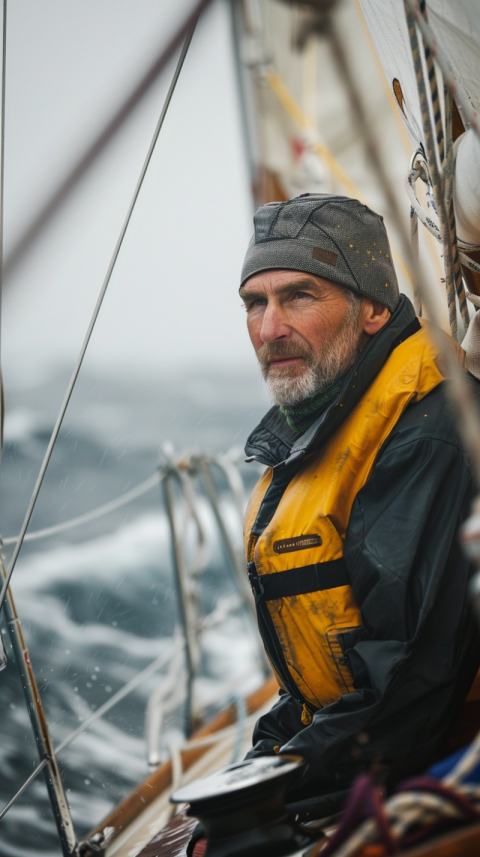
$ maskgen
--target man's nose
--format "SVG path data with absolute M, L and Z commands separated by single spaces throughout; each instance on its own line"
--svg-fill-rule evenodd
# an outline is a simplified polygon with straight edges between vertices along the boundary
M 290 329 L 286 322 L 284 315 L 281 308 L 269 302 L 266 307 L 263 316 L 260 336 L 263 343 L 273 342 L 281 338 L 288 337 Z

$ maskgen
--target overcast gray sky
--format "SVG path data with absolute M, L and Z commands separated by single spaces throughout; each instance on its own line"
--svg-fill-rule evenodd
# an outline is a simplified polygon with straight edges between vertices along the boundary
M 227 3 L 216 0 L 198 26 L 94 335 L 86 363 L 88 369 L 124 371 L 126 365 L 143 374 L 168 373 L 181 366 L 222 368 L 254 366 L 237 291 L 239 271 L 251 230 L 251 201 L 241 128 Z M 7 244 L 136 81 L 192 3 L 185 0 L 113 0 L 10 0 L 8 16 L 5 227 Z M 6 381 L 31 383 L 56 366 L 74 362 L 144 159 L 173 69 L 173 64 L 7 285 L 3 313 L 3 358 Z

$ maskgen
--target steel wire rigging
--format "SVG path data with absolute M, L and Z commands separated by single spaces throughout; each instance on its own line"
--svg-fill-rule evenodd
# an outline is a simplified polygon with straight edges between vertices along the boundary
M 33 539 L 46 537 L 96 519 L 138 498 L 162 483 L 174 477 L 178 483 L 190 517 L 197 523 L 197 546 L 192 565 L 188 572 L 184 561 L 175 571 L 180 578 L 177 585 L 188 588 L 190 578 L 204 567 L 204 538 L 196 496 L 193 490 L 192 475 L 200 477 L 213 515 L 217 523 L 238 590 L 234 595 L 220 598 L 213 610 L 195 624 L 197 639 L 205 631 L 215 628 L 241 607 L 249 609 L 240 582 L 235 576 L 235 548 L 223 519 L 212 477 L 205 479 L 212 466 L 217 467 L 225 477 L 230 497 L 241 525 L 244 505 L 243 490 L 236 482 L 235 475 L 242 480 L 234 464 L 238 462 L 238 453 L 234 448 L 229 453 L 216 456 L 181 456 L 175 459 L 171 450 L 165 449 L 166 461 L 155 474 L 121 496 L 86 514 L 30 535 Z M 186 653 L 187 632 L 184 625 L 181 635 L 177 633 L 174 645 L 165 654 L 161 654 L 130 680 L 52 750 L 51 754 L 44 757 L 0 812 L 0 821 L 50 762 L 52 755 L 57 756 L 147 679 L 169 662 L 175 666 L 175 674 L 173 683 L 168 677 L 149 700 L 146 719 L 147 751 L 149 759 L 158 742 L 159 710 L 169 711 L 178 704 L 178 691 L 184 684 L 192 686 L 197 673 L 188 658 L 178 673 L 177 659 Z M 236 705 L 238 713 L 237 727 L 230 727 L 205 738 L 187 742 L 189 748 L 206 746 L 223 740 L 237 732 L 232 753 L 237 756 L 243 734 L 252 722 L 252 718 L 245 718 L 243 697 L 231 694 L 243 677 L 238 677 L 218 690 L 218 702 L 228 699 Z M 179 784 L 182 773 L 180 750 L 171 748 L 177 774 L 172 790 Z M 175 519 L 173 501 L 166 508 L 169 517 Z M 13 538 L 4 540 L 8 543 L 15 542 Z
M 42 485 L 78 376 L 115 267 L 128 228 L 162 127 L 195 29 L 197 18 L 189 30 L 184 42 L 162 110 L 156 127 L 132 198 L 114 250 L 83 342 L 54 427 L 49 442 L 18 538 L 0 594 L 0 613 L 4 603 L 8 586 L 10 582 Z
M 165 476 L 159 472 L 157 472 L 129 491 L 102 505 L 81 515 L 53 526 L 30 532 L 25 535 L 24 541 L 34 541 L 45 538 L 65 532 L 100 518 L 130 503 L 149 492 L 159 484 Z M 17 544 L 19 535 L 3 538 L 2 541 L 3 545 Z
M 76 363 L 54 427 L 13 553 L 8 572 L 1 561 L 3 584 L 0 594 L 0 612 L 4 606 L 7 626 L 16 658 L 17 668 L 21 677 L 32 728 L 41 760 L 40 769 L 45 770 L 48 793 L 63 853 L 67 857 L 71 857 L 78 852 L 79 847 L 47 723 L 44 714 L 41 700 L 21 626 L 9 585 L 43 481 L 74 388 L 117 260 L 161 130 L 199 17 L 194 16 L 193 21 L 188 18 L 188 27 L 180 54 L 140 175 L 112 256 Z M 4 0 L 3 39 L 2 119 L 0 133 L 4 132 L 6 41 L 6 0 Z M 4 151 L 2 145 L 0 176 L 0 184 L 3 178 L 3 165 Z M 0 188 L 3 193 L 3 183 Z
M 175 642 L 167 651 L 156 658 L 124 685 L 53 749 L 56 757 L 90 728 L 98 720 L 103 717 L 149 678 L 170 662 L 175 662 L 175 657 L 185 650 L 185 638 L 177 632 Z M 210 745 L 232 734 L 239 729 L 243 731 L 252 724 L 258 715 L 254 715 L 247 718 L 243 717 L 242 697 L 237 694 L 232 698 L 230 691 L 240 683 L 237 676 L 228 686 L 220 689 L 219 700 L 223 700 L 227 697 L 236 704 L 239 714 L 238 720 L 239 726 L 228 727 L 199 739 L 189 740 L 181 746 L 190 748 Z M 208 630 L 217 626 L 241 604 L 238 596 L 220 599 L 211 613 L 204 617 L 199 630 Z M 8 802 L 0 811 L 0 821 L 12 807 L 50 762 L 45 756 Z M 166 691 L 172 691 L 166 681 L 161 696 L 162 701 Z M 238 734 L 234 749 L 238 749 Z M 176 675 L 176 684 L 181 678 Z M 250 674 L 246 673 L 243 678 Z

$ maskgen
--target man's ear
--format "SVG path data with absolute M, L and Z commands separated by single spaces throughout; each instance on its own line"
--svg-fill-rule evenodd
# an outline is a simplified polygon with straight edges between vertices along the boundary
M 391 316 L 391 312 L 385 305 L 373 300 L 364 298 L 362 310 L 362 327 L 364 332 L 368 335 L 375 335 L 387 322 Z

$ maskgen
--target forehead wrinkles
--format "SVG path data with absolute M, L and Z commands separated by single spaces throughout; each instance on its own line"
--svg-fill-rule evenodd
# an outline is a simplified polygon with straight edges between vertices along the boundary
M 324 284 L 315 278 L 304 275 L 299 275 L 297 279 L 288 278 L 286 282 L 272 282 L 271 278 L 265 277 L 265 280 L 254 282 L 249 281 L 243 286 L 239 290 L 240 297 L 246 300 L 260 296 L 265 296 L 266 293 L 271 291 L 275 295 L 280 295 L 287 294 L 305 288 L 319 292 L 335 285 L 328 283 Z

